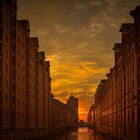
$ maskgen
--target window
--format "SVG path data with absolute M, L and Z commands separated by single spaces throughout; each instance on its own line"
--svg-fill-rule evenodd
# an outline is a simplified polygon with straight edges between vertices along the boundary
M 135 111 L 136 110 L 132 109 L 132 121 L 133 125 L 132 123 L 133 126 L 135 122 Z
M 5 100 L 7 103 L 8 99 L 7 95 L 5 95 L 5 96 Z
M 22 73 L 24 70 L 24 66 L 22 66 Z
M 13 67 L 16 67 L 16 60 L 14 56 L 13 57 Z
M 16 17 L 13 16 L 13 26 L 16 27 Z
M 24 59 L 24 55 L 22 53 L 22 59 Z
M 129 105 L 129 94 L 128 96 L 128 107 Z
M 18 62 L 18 68 L 20 68 L 20 62 Z
M 138 107 L 138 129 L 137 133 L 138 131 L 138 136 L 140 136 L 140 132 L 139 134 L 140 130 L 140 107 Z
M 20 44 L 20 38 L 18 36 L 18 44 Z
M 22 41 L 22 48 L 24 48 L 24 43 Z
M 16 73 L 14 69 L 13 72 L 13 79 L 15 82 Z
M 8 86 L 8 80 L 6 80 L 6 89 Z
M 13 55 L 16 51 L 16 46 L 14 42 L 13 45 Z
M 8 35 L 6 35 L 6 43 L 8 43 Z
M 137 79 L 138 82 L 138 86 L 140 83 L 140 73 L 138 73 L 138 78 L 137 76 L 138 80 Z
M 138 101 L 140 101 L 140 89 L 138 92 Z
M 140 55 L 137 60 L 138 70 L 140 70 Z
M 5 53 L 6 57 L 8 57 L 8 51 L 7 49 Z
M 0 24 L 2 24 L 3 20 L 3 15 L 1 11 L 0 12 Z M 0 5 L 1 7 L 1 3 Z M 0 2 L 1 2 L 1 1 L 0 0 Z
M 6 118 L 8 116 L 8 112 L 6 108 Z
M 138 107 L 138 123 L 140 129 L 140 107 Z
M 3 31 L 1 26 L 0 28 L 0 41 L 2 41 L 3 35 Z
M 129 122 L 129 110 L 128 112 L 128 124 Z
M 20 114 L 18 111 L 18 117 L 19 119 L 19 114 Z
M 13 94 L 17 93 L 16 92 L 16 88 L 14 83 L 13 85 Z
M 2 94 L 2 93 L 0 90 L 0 98 Z M 1 109 L 1 105 L 0 103 L 0 107 Z
M 18 48 L 18 56 L 20 56 L 20 50 Z
M 6 71 L 8 74 L 8 65 L 6 65 Z
M 0 92 L 2 89 L 2 76 L 0 74 Z
M 16 32 L 17 31 L 13 30 L 13 39 L 16 40 Z
M 22 88 L 22 96 L 24 94 L 24 90 Z M 23 106 L 23 101 L 22 104 Z
M 11 118 L 12 121 L 12 126 L 15 126 L 15 111 L 13 109 L 12 113 L 12 117 L 11 115 L 12 119 Z
M 0 73 L 2 73 L 2 60 L 0 58 Z
M 2 44 L 0 42 L 0 59 L 2 59 Z M 1 64 L 0 66 L 1 68 Z
M 6 28 L 8 28 L 8 20 L 6 20 Z

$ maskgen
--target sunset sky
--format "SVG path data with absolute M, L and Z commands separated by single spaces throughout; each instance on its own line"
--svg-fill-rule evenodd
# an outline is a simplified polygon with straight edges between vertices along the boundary
M 80 119 L 86 120 L 86 116 L 91 104 L 93 104 L 93 96 L 100 79 L 105 78 L 105 75 L 113 65 L 113 54 L 112 47 L 115 42 L 120 42 L 121 38 L 121 34 L 119 33 L 119 29 L 122 23 L 129 22 L 133 22 L 131 16 L 129 16 L 129 12 L 135 8 L 140 2 L 139 0 L 18 0 L 18 19 L 29 19 L 30 23 L 31 31 L 31 36 L 35 36 L 39 37 L 40 43 L 40 50 L 44 50 L 46 53 L 46 58 L 51 61 L 52 92 L 59 99 L 65 102 L 71 94 L 79 98 L 79 107 Z

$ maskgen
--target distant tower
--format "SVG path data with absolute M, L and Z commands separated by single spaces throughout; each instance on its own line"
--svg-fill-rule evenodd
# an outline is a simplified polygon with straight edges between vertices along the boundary
M 70 108 L 72 112 L 71 116 L 72 114 L 72 120 L 71 121 L 73 122 L 70 122 L 74 125 L 77 125 L 78 123 L 78 98 L 75 98 L 75 97 L 71 95 L 68 100 L 67 103 Z

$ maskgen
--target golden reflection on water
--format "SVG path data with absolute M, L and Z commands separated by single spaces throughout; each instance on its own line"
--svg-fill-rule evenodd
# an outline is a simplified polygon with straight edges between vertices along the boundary
M 94 136 L 93 131 L 87 128 L 79 128 L 78 131 L 78 135 L 77 140 L 94 140 Z
M 61 137 L 60 137 L 57 139 L 52 139 L 55 140 L 109 140 L 111 139 L 107 139 L 103 136 L 95 134 L 94 131 L 86 127 L 81 127 L 76 130 L 78 131 L 70 132 L 66 134 Z M 51 139 L 50 139 L 48 140 L 53 140 Z

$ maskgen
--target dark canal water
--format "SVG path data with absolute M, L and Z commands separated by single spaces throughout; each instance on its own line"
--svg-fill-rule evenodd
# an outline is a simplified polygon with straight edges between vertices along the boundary
M 99 135 L 100 134 L 95 134 L 94 131 L 86 127 L 79 127 L 77 130 L 72 132 L 66 133 L 60 136 L 58 136 L 58 138 L 51 139 L 51 138 L 48 140 L 109 140 L 103 136 Z
M 63 133 L 60 133 L 54 136 L 49 137 L 45 137 L 45 136 L 41 138 L 42 137 L 38 138 L 30 138 L 26 139 L 22 137 L 23 138 L 19 137 L 21 138 L 10 137 L 6 136 L 7 137 L 1 137 L 0 135 L 0 140 L 116 140 L 114 139 L 107 138 L 107 137 L 100 134 L 95 133 L 94 130 L 91 129 L 87 127 L 80 127 L 76 129 L 75 130 Z

